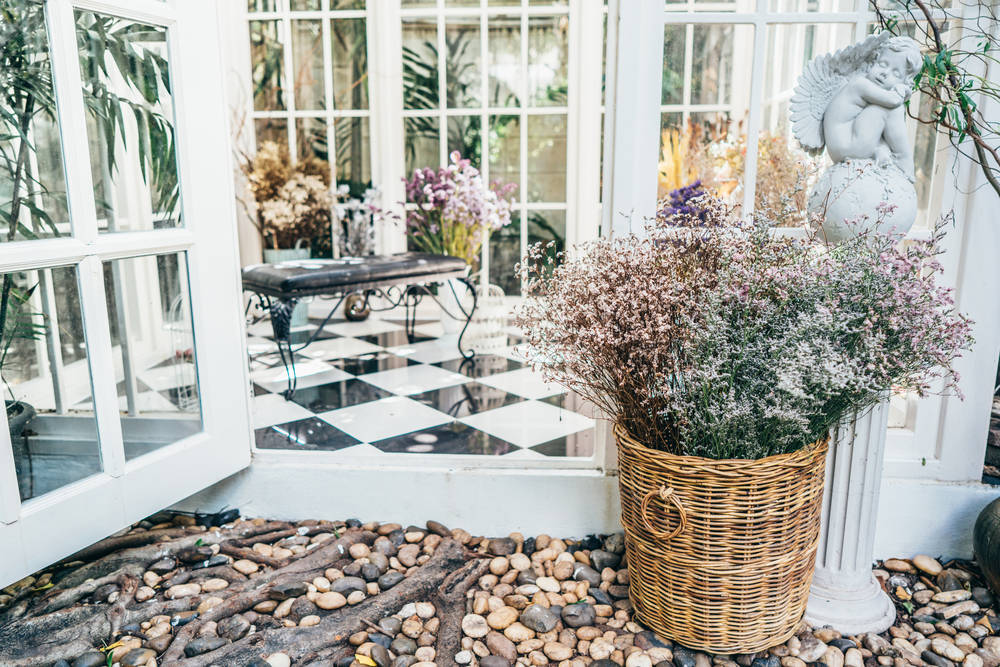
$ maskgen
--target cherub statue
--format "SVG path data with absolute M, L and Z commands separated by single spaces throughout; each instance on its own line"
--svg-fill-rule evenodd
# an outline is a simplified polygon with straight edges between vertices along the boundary
M 854 210 L 871 208 L 872 198 L 880 193 L 889 204 L 913 201 L 912 218 L 916 212 L 915 205 L 913 152 L 906 131 L 905 104 L 913 89 L 913 80 L 923 64 L 919 46 L 913 39 L 883 32 L 831 54 L 821 55 L 810 62 L 800 77 L 791 101 L 791 118 L 793 132 L 801 145 L 812 152 L 820 152 L 825 147 L 834 164 L 822 177 L 810 197 L 810 213 L 824 214 L 824 230 L 838 237 L 845 220 L 875 214 L 874 210 Z M 911 226 L 909 207 L 905 206 L 904 216 L 892 221 L 892 226 L 898 229 Z M 909 182 L 904 186 L 899 184 L 900 175 Z M 853 182 L 846 177 L 849 170 L 854 176 Z M 846 195 L 839 205 L 834 200 Z

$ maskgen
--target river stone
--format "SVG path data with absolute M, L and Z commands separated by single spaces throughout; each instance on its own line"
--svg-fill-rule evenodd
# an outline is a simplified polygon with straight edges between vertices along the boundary
M 255 572 L 259 569 L 259 565 L 253 561 L 246 559 L 241 559 L 236 561 L 232 564 L 232 568 L 245 575 L 249 575 Z
M 938 610 L 935 613 L 940 617 L 944 619 L 949 619 L 962 614 L 973 614 L 979 611 L 979 606 L 974 600 L 964 600 Z
M 412 638 L 401 636 L 394 639 L 390 645 L 390 650 L 397 655 L 413 655 L 417 648 L 417 644 Z
M 397 656 L 392 663 L 392 667 L 410 667 L 418 662 L 417 658 L 413 655 L 406 654 Z M 349 661 L 343 667 L 349 667 L 353 662 L 353 656 L 347 656 L 344 661 Z
M 923 661 L 935 667 L 956 667 L 955 663 L 948 659 L 939 655 L 931 650 L 925 650 L 920 654 Z
M 484 642 L 492 655 L 499 656 L 511 662 L 517 660 L 517 650 L 515 644 L 509 639 L 502 634 L 494 631 L 489 633 Z
M 646 650 L 653 648 L 672 648 L 672 644 L 661 639 L 653 632 L 649 630 L 644 630 L 635 634 L 634 641 L 634 645 L 641 649 Z
M 362 564 L 357 561 L 352 561 L 352 562 L 344 566 L 342 570 L 344 575 L 348 577 L 357 577 L 360 575 L 361 569 Z
M 177 553 L 177 559 L 186 563 L 192 563 L 209 559 L 214 555 L 212 548 L 207 545 L 201 545 L 182 548 Z
M 494 538 L 489 541 L 488 549 L 490 553 L 496 556 L 509 556 L 516 552 L 517 548 L 516 542 L 511 537 L 504 537 L 502 538 Z
M 697 658 L 693 652 L 683 647 L 678 646 L 674 648 L 673 655 L 673 661 L 676 667 L 694 667 L 697 663 Z
M 614 533 L 605 538 L 604 547 L 605 550 L 614 554 L 622 554 L 625 550 L 624 535 L 621 533 Z
M 963 585 L 960 579 L 950 570 L 946 570 L 936 576 L 935 581 L 939 589 L 942 591 L 958 590 L 963 588 Z
M 619 555 L 603 550 L 595 550 L 590 553 L 590 558 L 593 568 L 599 572 L 607 567 L 616 568 L 620 562 L 621 559 Z
M 226 640 L 220 637 L 206 637 L 197 637 L 191 641 L 185 646 L 184 651 L 185 656 L 192 657 L 218 649 L 227 644 Z
M 828 645 L 811 635 L 807 635 L 801 639 L 798 658 L 805 662 L 810 663 L 818 661 L 825 653 Z M 884 647 L 883 651 L 889 648 L 889 644 L 883 638 Z
M 65 659 L 61 659 L 53 663 L 52 667 L 71 667 L 70 663 L 66 660 Z
M 593 624 L 596 618 L 596 612 L 593 605 L 585 603 L 568 604 L 562 611 L 561 616 L 564 624 L 568 627 L 573 628 L 577 628 Z
M 244 637 L 249 631 L 251 624 L 242 614 L 237 613 L 218 622 L 216 630 L 219 636 L 235 642 Z
M 77 657 L 72 664 L 72 667 L 103 667 L 106 663 L 106 659 L 103 653 L 95 651 L 89 651 Z
M 190 564 L 190 569 L 194 570 L 225 565 L 229 565 L 231 561 L 230 557 L 222 554 L 217 554 L 206 560 L 200 561 L 191 565 Z
M 360 573 L 362 578 L 369 582 L 378 580 L 382 573 L 377 565 L 371 562 L 361 565 L 361 571 Z
M 137 648 L 130 651 L 122 657 L 119 663 L 121 667 L 140 667 L 148 662 L 152 658 L 156 658 L 156 652 L 147 648 Z
M 965 654 L 959 647 L 952 643 L 944 640 L 935 638 L 931 640 L 931 648 L 933 652 L 954 662 L 960 662 L 964 660 Z
M 587 581 L 591 586 L 596 587 L 600 585 L 601 581 L 600 573 L 593 568 L 583 564 L 576 564 L 573 574 L 573 578 L 577 581 Z
M 346 596 L 355 591 L 366 592 L 366 583 L 362 578 L 351 576 L 346 576 L 331 583 L 330 591 Z
M 984 667 L 996 667 L 1000 666 L 1000 654 L 997 653 L 989 649 L 981 647 L 975 650 L 974 653 L 982 659 Z
M 504 630 L 503 633 L 506 637 L 515 643 L 519 643 L 534 638 L 535 632 L 520 622 L 516 622 Z
M 479 663 L 480 667 L 511 667 L 511 662 L 504 658 L 499 656 L 489 655 L 491 656 L 485 656 L 479 659 Z
M 308 591 L 308 587 L 304 582 L 298 581 L 279 583 L 272 586 L 269 591 L 269 598 L 280 601 L 305 595 Z
M 932 600 L 941 603 L 950 604 L 967 600 L 971 598 L 972 596 L 971 592 L 961 588 L 952 590 L 942 591 L 933 595 Z
M 842 653 L 846 653 L 849 649 L 856 649 L 857 645 L 854 641 L 846 638 L 837 638 L 829 641 L 829 645 L 833 646 L 839 649 Z
M 538 604 L 534 604 L 527 607 L 520 615 L 520 623 L 536 632 L 549 632 L 555 627 L 558 621 L 558 617 L 549 609 Z
M 782 667 L 778 657 L 771 655 L 771 656 L 755 658 L 751 663 L 751 667 Z M 677 663 L 676 658 L 677 652 L 675 648 L 674 655 L 674 662 Z
M 167 557 L 156 561 L 148 566 L 147 570 L 151 571 L 159 575 L 163 575 L 175 569 L 177 565 L 177 560 L 171 557 Z
M 594 599 L 597 604 L 605 605 L 609 606 L 613 604 L 612 598 L 605 592 L 597 588 L 590 588 L 587 594 L 594 598 Z
M 153 650 L 158 654 L 164 652 L 169 646 L 173 640 L 173 636 L 169 634 L 165 634 L 148 640 L 144 643 L 145 647 Z
M 467 614 L 462 618 L 461 626 L 466 635 L 475 638 L 485 637 L 488 633 L 490 629 L 486 619 L 482 616 L 477 614 Z
M 379 628 L 386 634 L 391 637 L 396 635 L 401 631 L 402 623 L 400 619 L 391 616 L 381 619 L 378 623 Z
M 487 623 L 493 630 L 502 630 L 518 620 L 519 615 L 517 610 L 508 606 L 502 606 L 491 612 L 486 618 Z
M 571 648 L 558 642 L 546 642 L 543 647 L 543 652 L 549 659 L 557 662 L 570 659 L 574 653 Z
M 399 583 L 405 578 L 403 574 L 397 571 L 393 570 L 387 572 L 379 577 L 377 581 L 380 590 L 384 591 L 393 587 Z
M 391 663 L 391 658 L 388 650 L 384 647 L 378 644 L 371 646 L 370 657 L 375 663 L 377 667 L 390 667 Z
M 935 559 L 927 555 L 921 554 L 913 557 L 912 562 L 915 567 L 925 573 L 931 576 L 935 576 L 942 572 L 943 569 L 940 563 Z

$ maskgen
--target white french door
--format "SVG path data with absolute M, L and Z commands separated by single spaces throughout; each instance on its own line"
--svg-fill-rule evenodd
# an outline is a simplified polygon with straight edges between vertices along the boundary
M 28 51 L 25 89 L 4 91 L 9 108 L 24 119 L 21 132 L 0 137 L 4 155 L 14 156 L 0 180 L 5 217 L 0 223 L 0 330 L 4 331 L 0 371 L 5 402 L 0 434 L 0 586 L 5 585 L 249 465 L 250 424 L 239 283 L 232 169 L 216 4 L 192 0 L 26 0 L 7 28 L 21 31 Z

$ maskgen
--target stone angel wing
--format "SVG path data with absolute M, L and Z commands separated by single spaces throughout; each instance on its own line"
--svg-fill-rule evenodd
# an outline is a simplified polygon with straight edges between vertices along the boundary
M 793 134 L 804 149 L 815 154 L 824 149 L 823 118 L 831 100 L 854 73 L 861 69 L 882 44 L 893 36 L 885 31 L 832 53 L 818 56 L 808 63 L 796 83 L 790 105 L 790 116 Z

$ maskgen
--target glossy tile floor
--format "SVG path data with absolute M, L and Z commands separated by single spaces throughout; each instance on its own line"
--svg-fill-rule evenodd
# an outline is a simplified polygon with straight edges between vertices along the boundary
M 405 333 L 400 310 L 359 322 L 331 319 L 314 342 L 296 354 L 297 391 L 289 402 L 280 393 L 286 386 L 285 370 L 278 357 L 268 321 L 249 326 L 248 333 L 256 446 L 261 449 L 333 451 L 346 458 L 390 453 L 501 456 L 520 458 L 587 457 L 593 454 L 594 426 L 592 407 L 557 385 L 548 384 L 524 362 L 516 333 L 507 333 L 507 346 L 465 362 L 460 355 L 455 334 L 445 335 L 438 319 L 419 319 L 412 340 Z M 294 340 L 305 343 L 322 319 L 311 317 L 308 325 L 295 329 Z

